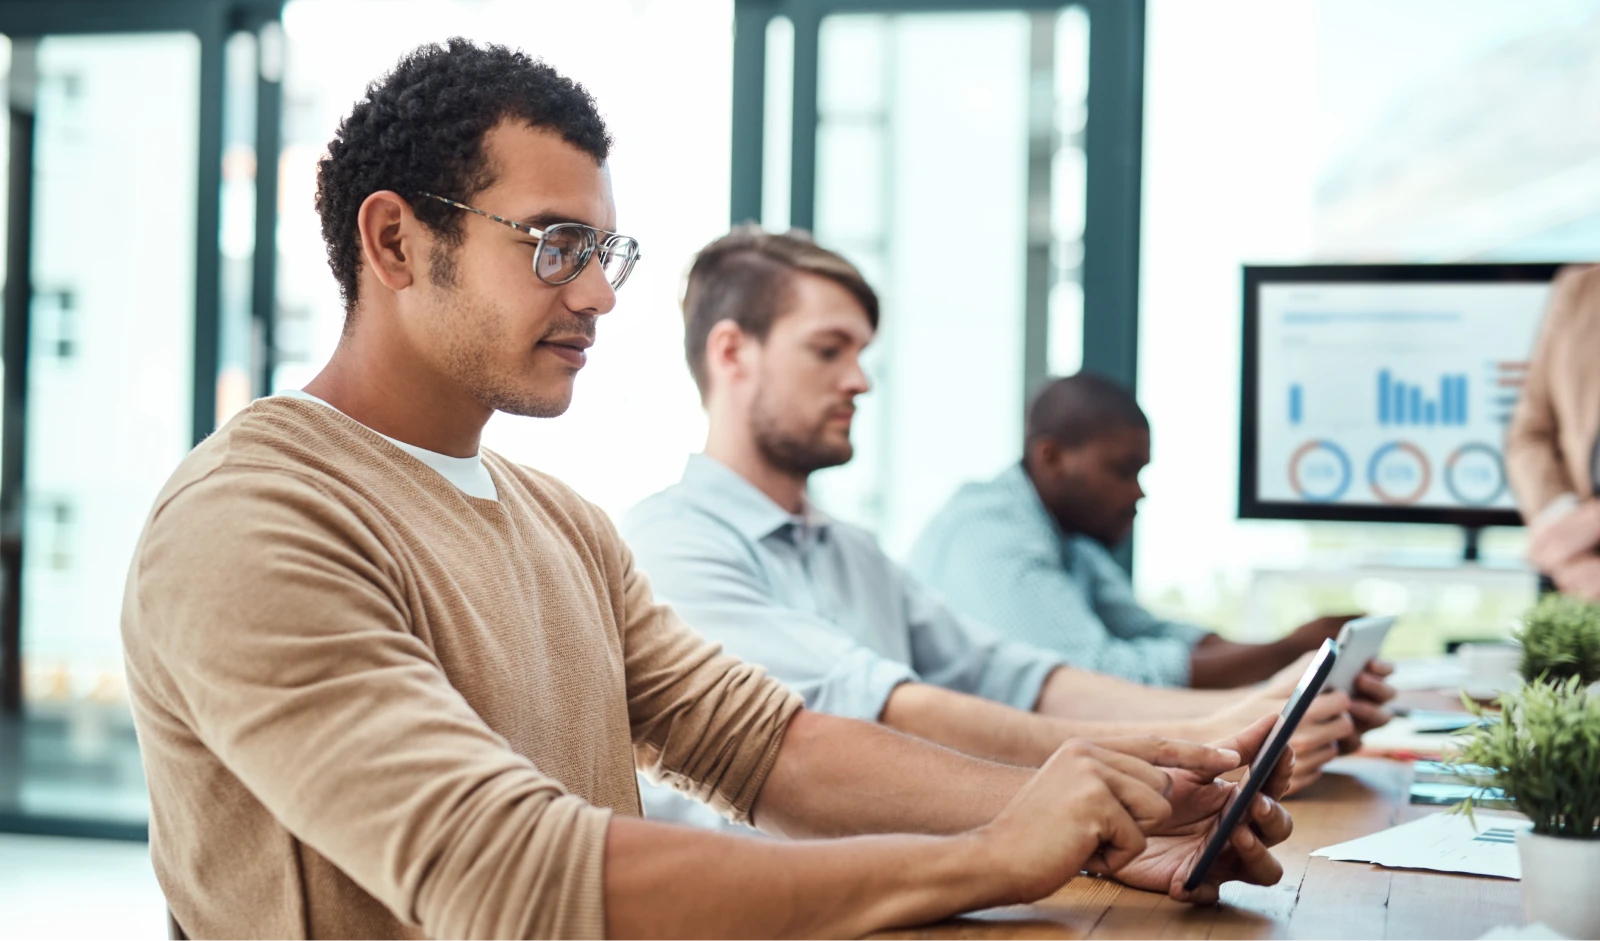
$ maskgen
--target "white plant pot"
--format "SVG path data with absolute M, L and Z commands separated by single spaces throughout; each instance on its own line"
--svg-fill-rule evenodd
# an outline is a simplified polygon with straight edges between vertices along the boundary
M 1571 939 L 1600 939 L 1600 839 L 1583 839 L 1556 837 L 1519 831 L 1517 841 L 1522 871 L 1522 891 L 1527 922 L 1532 924 L 1541 922 Z

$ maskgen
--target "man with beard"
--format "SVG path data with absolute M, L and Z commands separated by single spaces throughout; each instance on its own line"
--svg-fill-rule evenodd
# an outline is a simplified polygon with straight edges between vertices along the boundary
M 1291 668 L 1270 688 L 1242 693 L 1155 689 L 1071 668 L 1061 654 L 997 638 L 983 626 L 954 614 L 880 551 L 869 533 L 829 519 L 806 498 L 806 480 L 813 471 L 849 461 L 855 397 L 869 390 L 859 358 L 877 331 L 878 299 L 851 263 L 800 233 L 774 234 L 743 227 L 703 248 L 690 270 L 684 301 L 686 357 L 710 420 L 705 452 L 690 457 L 681 482 L 643 501 L 624 521 L 623 531 L 657 592 L 702 633 L 742 659 L 765 667 L 803 696 L 809 709 L 881 723 L 971 755 L 1034 767 L 1073 736 L 1141 733 L 1205 742 L 1231 733 L 1262 714 L 1277 713 L 1300 672 Z M 1342 693 L 1320 697 L 1297 739 L 1296 787 L 1309 783 L 1354 729 Z M 649 814 L 715 825 L 720 821 L 666 788 L 651 788 L 645 797 Z
M 1275 883 L 1282 872 L 1265 847 L 1288 836 L 1288 814 L 1264 796 L 1208 884 L 1190 897 L 1181 883 L 1232 786 L 1215 780 L 1261 748 L 1266 722 L 1216 747 L 1144 739 L 1072 743 L 1035 772 L 977 761 L 874 726 L 812 712 L 764 671 L 720 653 L 658 603 L 604 514 L 553 478 L 480 449 L 481 430 L 495 411 L 540 418 L 565 411 L 588 348 L 639 252 L 617 226 L 607 160 L 611 138 L 583 88 L 519 52 L 455 40 L 413 51 L 357 101 L 319 164 L 317 206 L 348 319 L 337 351 L 304 393 L 256 401 L 189 454 L 157 499 L 130 566 L 123 612 L 126 667 L 151 800 L 151 861 L 179 928 L 195 937 L 847 937 L 1047 895 L 1085 867 L 1181 898 L 1214 899 L 1223 879 Z M 777 834 L 927 833 L 776 844 L 641 821 L 636 768 Z M 1267 791 L 1275 798 L 1289 782 L 1284 762 Z
M 1077 667 L 1154 685 L 1224 688 L 1261 681 L 1335 637 L 1349 616 L 1315 618 L 1275 642 L 1254 644 L 1227 641 L 1204 628 L 1159 618 L 1138 604 L 1127 574 L 1107 551 L 1129 536 L 1143 491 L 1137 478 L 1150 459 L 1150 425 L 1131 393 L 1108 379 L 1088 372 L 1051 381 L 1034 396 L 1027 409 L 1023 460 L 990 481 L 963 486 L 931 520 L 912 548 L 907 567 L 957 609 L 992 626 L 1004 637 L 1049 649 Z M 1353 711 L 1358 727 L 1367 728 L 1388 720 L 1379 705 L 1394 694 L 1380 679 L 1390 667 L 1376 663 L 1361 683 Z

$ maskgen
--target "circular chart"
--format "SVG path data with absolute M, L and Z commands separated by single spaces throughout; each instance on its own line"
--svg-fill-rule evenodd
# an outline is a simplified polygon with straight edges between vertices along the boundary
M 1337 501 L 1348 489 L 1352 475 L 1351 463 L 1344 450 L 1330 440 L 1310 440 L 1292 454 L 1289 464 L 1288 473 L 1290 485 L 1299 497 L 1307 502 L 1322 503 Z
M 1393 505 L 1406 505 L 1416 503 L 1427 491 L 1431 482 L 1431 467 L 1425 454 L 1414 444 L 1404 441 L 1390 441 L 1375 451 L 1368 465 L 1368 482 L 1375 496 L 1382 502 Z
M 1450 454 L 1444 465 L 1443 480 L 1450 495 L 1458 502 L 1466 506 L 1486 506 L 1494 503 L 1505 493 L 1506 481 L 1502 457 L 1497 449 L 1485 443 L 1470 443 L 1460 447 Z

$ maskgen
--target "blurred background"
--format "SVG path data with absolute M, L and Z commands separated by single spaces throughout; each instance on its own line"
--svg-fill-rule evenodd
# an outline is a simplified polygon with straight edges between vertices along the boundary
M 1148 604 L 1240 638 L 1270 637 L 1319 612 L 1348 608 L 1406 614 L 1391 653 L 1433 654 L 1452 641 L 1499 635 L 1535 592 L 1519 528 L 1486 530 L 1479 565 L 1460 567 L 1462 532 L 1450 526 L 1238 520 L 1242 263 L 1564 261 L 1600 258 L 1600 0 L 991 0 L 290 0 L 0 0 L 0 66 L 10 118 L 0 125 L 4 367 L 0 441 L 0 926 L 35 933 L 161 933 L 160 897 L 145 861 L 146 802 L 121 671 L 119 613 L 127 560 L 154 495 L 185 451 L 253 398 L 307 382 L 335 347 L 343 314 L 312 206 L 316 160 L 362 88 L 414 45 L 457 35 L 522 47 L 587 85 L 612 128 L 619 228 L 640 238 L 646 256 L 605 321 L 569 414 L 549 421 L 496 417 L 487 446 L 561 477 L 614 515 L 675 480 L 704 435 L 704 418 L 682 359 L 678 295 L 691 254 L 738 220 L 807 228 L 858 263 L 883 295 L 885 322 L 869 362 L 875 389 L 860 405 L 855 462 L 817 477 L 815 499 L 836 515 L 872 528 L 895 556 L 960 482 L 993 475 L 1020 457 L 1022 403 L 1042 378 L 1089 367 L 1134 385 L 1154 427 L 1154 458 L 1128 563 Z M 102 903 L 84 906 L 70 879 L 95 878 Z

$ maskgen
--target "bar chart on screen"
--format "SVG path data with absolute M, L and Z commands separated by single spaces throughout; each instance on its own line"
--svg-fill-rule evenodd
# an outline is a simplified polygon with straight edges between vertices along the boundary
M 1426 387 L 1397 379 L 1390 369 L 1380 369 L 1377 375 L 1376 418 L 1379 425 L 1464 426 L 1468 424 L 1470 386 L 1467 374 L 1445 374 L 1436 379 L 1434 396 L 1428 397 Z
M 1380 285 L 1297 283 L 1261 285 L 1259 296 L 1259 352 L 1257 360 L 1256 485 L 1260 500 L 1387 507 L 1510 508 L 1500 445 L 1522 388 L 1527 356 L 1549 289 L 1539 283 L 1413 283 Z

